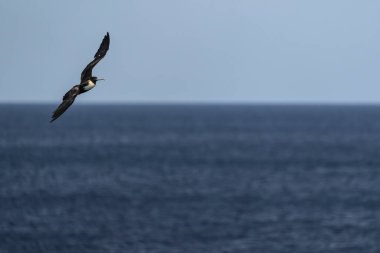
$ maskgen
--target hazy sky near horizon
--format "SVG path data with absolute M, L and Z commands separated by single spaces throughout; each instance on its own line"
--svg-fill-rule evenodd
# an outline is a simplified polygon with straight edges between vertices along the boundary
M 277 0 L 192 0 L 186 1 L 170 0 L 58 1 L 38 0 L 34 1 L 0 0 L 0 68 L 0 102 L 47 102 L 58 103 L 66 91 L 79 81 L 81 71 L 91 60 L 106 32 L 110 32 L 111 42 L 109 53 L 93 70 L 96 76 L 105 78 L 106 82 L 99 82 L 96 88 L 76 99 L 79 103 L 96 102 L 205 102 L 280 103 L 380 103 L 380 1 L 337 0 L 333 1 Z

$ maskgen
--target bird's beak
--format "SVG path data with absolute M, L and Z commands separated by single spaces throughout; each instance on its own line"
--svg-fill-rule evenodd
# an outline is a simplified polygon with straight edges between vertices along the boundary
M 106 80 L 101 78 L 100 80 L 98 77 L 97 81 L 102 80 Z

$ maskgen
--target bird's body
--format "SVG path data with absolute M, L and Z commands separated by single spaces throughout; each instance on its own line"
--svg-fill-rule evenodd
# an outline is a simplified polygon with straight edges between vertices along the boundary
M 96 86 L 96 82 L 100 80 L 105 80 L 103 79 L 99 79 L 95 76 L 92 76 L 92 70 L 95 66 L 106 54 L 109 48 L 110 40 L 109 33 L 107 32 L 103 39 L 101 44 L 93 59 L 86 67 L 81 74 L 81 80 L 80 84 L 74 86 L 64 95 L 62 103 L 58 107 L 53 113 L 52 118 L 50 122 L 54 121 L 66 111 L 71 105 L 75 100 L 76 96 L 80 94 L 84 93 L 92 89 Z
M 90 80 L 89 80 L 85 83 L 80 85 L 82 91 L 83 90 L 82 94 L 83 93 L 86 92 L 92 89 L 96 86 L 96 83 L 95 83 Z

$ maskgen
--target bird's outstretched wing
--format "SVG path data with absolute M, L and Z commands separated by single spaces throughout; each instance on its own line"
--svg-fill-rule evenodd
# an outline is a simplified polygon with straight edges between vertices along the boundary
M 109 48 L 110 42 L 110 37 L 108 31 L 107 33 L 104 37 L 100 46 L 98 50 L 94 56 L 94 58 L 86 67 L 82 72 L 81 75 L 81 83 L 82 83 L 88 80 L 92 75 L 92 70 L 95 66 L 106 54 Z
M 52 118 L 50 122 L 52 122 L 62 115 L 71 105 L 75 100 L 76 96 L 80 93 L 80 90 L 79 85 L 76 85 L 73 87 L 64 95 L 62 103 L 58 106 L 58 107 L 53 113 Z

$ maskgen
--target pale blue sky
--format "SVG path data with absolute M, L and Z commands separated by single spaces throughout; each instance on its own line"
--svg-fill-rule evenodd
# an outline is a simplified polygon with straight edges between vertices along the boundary
M 111 44 L 108 54 L 95 68 L 94 74 L 107 80 L 89 92 L 80 96 L 77 102 L 187 102 L 312 103 L 380 103 L 380 1 L 320 0 L 316 1 L 294 0 L 190 0 L 186 1 L 172 0 L 74 1 L 22 0 L 0 0 L 0 102 L 59 102 L 63 94 L 79 81 L 80 72 L 92 58 L 106 32 L 110 32 Z

